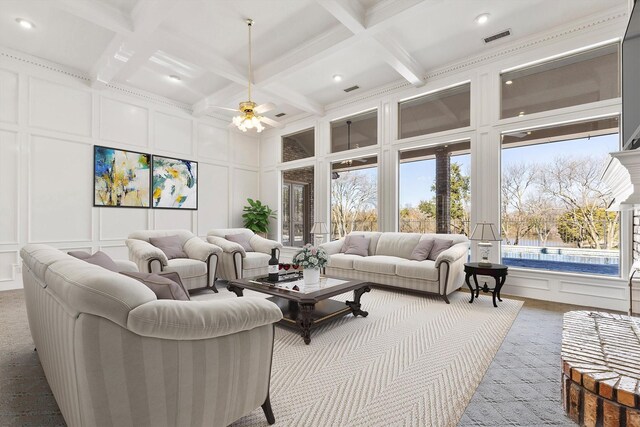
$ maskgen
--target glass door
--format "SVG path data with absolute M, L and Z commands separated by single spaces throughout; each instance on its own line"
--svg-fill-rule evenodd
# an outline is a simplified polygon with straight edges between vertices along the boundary
M 307 188 L 308 184 L 284 181 L 282 189 L 282 244 L 285 246 L 302 247 L 308 239 L 309 231 L 309 216 L 307 210 L 308 209 L 306 201 L 307 197 Z

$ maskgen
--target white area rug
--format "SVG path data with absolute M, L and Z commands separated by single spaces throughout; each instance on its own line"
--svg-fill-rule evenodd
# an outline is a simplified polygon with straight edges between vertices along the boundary
M 450 296 L 451 304 L 447 306 L 442 299 L 374 289 L 362 297 L 363 309 L 369 312 L 368 318 L 346 316 L 313 331 L 311 345 L 305 345 L 301 337 L 290 329 L 276 327 L 271 386 L 271 400 L 277 426 L 455 426 L 522 306 L 522 301 L 504 299 L 496 309 L 492 305 L 490 295 L 482 295 L 472 305 L 468 303 L 469 294 L 457 292 Z M 267 426 L 262 410 L 258 408 L 233 426 Z M 334 298 L 341 300 L 351 299 L 351 293 Z

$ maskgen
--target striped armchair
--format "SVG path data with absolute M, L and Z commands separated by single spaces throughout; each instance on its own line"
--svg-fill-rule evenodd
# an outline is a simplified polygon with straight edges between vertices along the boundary
M 283 315 L 275 304 L 260 298 L 216 298 L 205 301 L 158 300 L 151 290 L 136 280 L 75 258 L 49 246 L 31 244 L 22 249 L 24 291 L 30 330 L 47 380 L 68 426 L 227 426 L 262 405 L 269 424 L 275 422 L 268 399 L 275 324 Z

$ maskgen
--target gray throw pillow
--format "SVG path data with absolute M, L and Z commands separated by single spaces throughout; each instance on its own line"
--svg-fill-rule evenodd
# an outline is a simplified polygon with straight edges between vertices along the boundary
M 366 237 L 363 235 L 356 235 L 350 234 L 345 237 L 342 248 L 340 249 L 340 253 L 345 253 L 348 248 L 350 244 L 351 240 L 359 239 L 363 239 Z
M 154 246 L 162 250 L 165 254 L 169 260 L 177 258 L 188 258 L 187 254 L 184 252 L 182 243 L 180 237 L 176 235 L 177 236 L 172 236 L 149 238 L 149 242 Z
M 361 237 L 363 238 L 350 239 L 349 244 L 344 253 L 347 254 L 358 255 L 364 257 L 368 256 L 368 249 L 370 241 L 370 237 Z
M 245 252 L 252 252 L 254 251 L 250 243 L 251 235 L 244 233 L 240 233 L 238 234 L 226 235 L 224 239 L 240 244 L 244 248 Z
M 410 256 L 410 260 L 422 261 L 427 260 L 431 251 L 434 246 L 434 239 L 426 239 L 420 240 L 412 252 Z
M 119 268 L 111 258 L 105 253 L 101 251 L 98 251 L 92 255 L 86 252 L 82 251 L 71 251 L 67 253 L 70 254 L 69 255 L 82 260 L 91 264 L 97 265 L 111 271 L 115 272 L 119 272 Z
M 163 299 L 187 301 L 191 299 L 187 291 L 184 287 L 177 272 L 150 273 L 130 272 L 122 272 L 121 274 L 135 279 L 142 283 L 155 293 L 157 299 Z
M 434 244 L 428 257 L 429 260 L 433 260 L 435 261 L 440 253 L 448 249 L 453 245 L 453 241 L 451 240 L 438 239 L 434 239 Z

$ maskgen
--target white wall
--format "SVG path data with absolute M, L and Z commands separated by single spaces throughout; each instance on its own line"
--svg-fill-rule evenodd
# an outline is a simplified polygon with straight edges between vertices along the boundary
M 398 226 L 398 153 L 404 149 L 436 145 L 462 139 L 471 139 L 471 222 L 486 221 L 498 224 L 500 220 L 500 132 L 606 115 L 620 114 L 622 101 L 618 99 L 508 119 L 499 119 L 500 71 L 622 37 L 628 20 L 626 8 L 622 8 L 566 25 L 543 34 L 502 44 L 477 56 L 430 72 L 425 86 L 416 88 L 402 82 L 365 93 L 328 107 L 325 117 L 307 117 L 289 122 L 285 128 L 266 132 L 262 138 L 261 165 L 261 199 L 273 206 L 280 206 L 280 178 L 282 170 L 304 166 L 316 166 L 316 195 L 315 220 L 329 223 L 330 163 L 345 158 L 376 154 L 379 160 L 378 181 L 379 227 L 381 231 L 396 231 Z M 620 310 L 627 309 L 626 277 L 630 264 L 630 218 L 625 213 L 622 220 L 622 278 L 617 278 L 534 271 L 511 268 L 503 293 L 547 300 Z M 467 81 L 472 82 L 471 123 L 470 127 L 423 136 L 398 140 L 397 104 L 400 100 L 445 88 Z M 330 153 L 330 121 L 372 108 L 378 108 L 378 145 L 334 154 Z M 284 164 L 280 162 L 281 136 L 311 127 L 316 128 L 316 157 Z M 497 263 L 500 259 L 499 251 L 495 245 L 491 258 Z M 275 223 L 277 232 L 274 237 L 279 237 L 279 224 Z M 472 247 L 472 258 L 477 254 Z
M 124 240 L 130 231 L 141 229 L 185 228 L 202 237 L 212 228 L 241 225 L 241 212 L 247 197 L 258 198 L 260 145 L 256 136 L 229 131 L 226 122 L 211 118 L 195 119 L 183 106 L 146 94 L 128 93 L 117 88 L 92 89 L 86 79 L 56 65 L 11 52 L 11 58 L 0 50 L 0 290 L 21 287 L 19 271 L 19 248 L 28 243 L 44 243 L 63 249 L 103 250 L 113 257 L 128 258 Z M 93 148 L 95 144 L 199 161 L 199 210 L 191 211 L 93 207 Z

